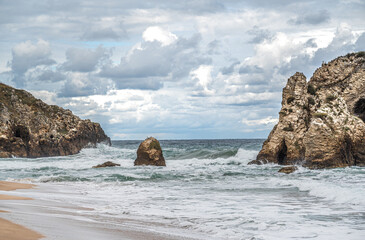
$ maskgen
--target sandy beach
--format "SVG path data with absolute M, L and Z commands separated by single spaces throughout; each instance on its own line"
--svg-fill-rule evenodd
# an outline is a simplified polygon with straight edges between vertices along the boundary
M 0 239 L 13 240 L 35 240 L 39 239 L 52 240 L 97 240 L 101 239 L 118 240 L 123 239 L 127 240 L 148 239 L 165 240 L 169 239 L 174 240 L 183 240 L 206 239 L 203 237 L 189 236 L 185 229 L 174 228 L 170 226 L 163 226 L 152 223 L 127 219 L 122 219 L 117 222 L 112 218 L 95 218 L 89 214 L 84 214 L 84 212 L 92 212 L 92 209 L 81 208 L 77 206 L 68 205 L 37 198 L 19 196 L 18 194 L 24 195 L 41 194 L 51 194 L 55 191 L 60 191 L 58 187 L 52 185 L 42 186 L 32 189 L 36 185 L 19 183 L 0 181 L 0 191 L 13 191 L 19 189 L 31 189 L 31 191 L 17 191 L 15 195 L 0 194 Z M 26 201 L 17 201 L 19 200 L 28 200 Z
M 44 237 L 40 234 L 21 225 L 12 222 L 2 218 L 0 218 L 0 239 L 13 240 L 36 240 Z M 36 185 L 19 183 L 0 181 L 0 191 L 11 191 L 19 189 L 31 189 Z M 25 197 L 19 196 L 8 195 L 0 194 L 0 200 L 32 200 L 32 198 Z M 8 211 L 0 210 L 0 213 L 9 213 Z

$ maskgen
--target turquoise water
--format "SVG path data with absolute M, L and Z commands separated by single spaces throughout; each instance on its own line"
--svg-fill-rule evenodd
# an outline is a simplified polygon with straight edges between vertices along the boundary
M 188 230 L 192 235 L 207 236 L 212 239 L 363 239 L 365 235 L 365 168 L 356 167 L 326 170 L 311 170 L 299 167 L 298 171 L 289 175 L 278 173 L 280 166 L 271 164 L 260 166 L 246 164 L 255 158 L 264 140 L 170 140 L 160 141 L 168 167 L 132 166 L 140 141 L 113 141 L 112 148 L 101 144 L 96 148 L 85 149 L 79 154 L 73 156 L 31 159 L 0 159 L 0 180 L 12 180 L 35 183 L 41 186 L 50 186 L 59 189 L 51 194 L 34 192 L 32 197 L 72 204 L 92 209 L 85 213 L 91 216 L 112 217 L 117 225 L 117 219 L 133 219 L 153 222 Z M 120 167 L 94 169 L 90 167 L 110 160 L 121 165 Z

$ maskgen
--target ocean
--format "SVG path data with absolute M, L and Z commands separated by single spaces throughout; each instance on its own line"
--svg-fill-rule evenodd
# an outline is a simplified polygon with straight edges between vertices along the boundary
M 51 202 L 60 203 L 64 206 L 69 204 L 78 207 L 68 210 L 89 221 L 111 224 L 117 228 L 119 224 L 130 228 L 143 229 L 147 227 L 150 231 L 161 232 L 174 231 L 174 234 L 197 239 L 361 239 L 365 239 L 365 168 L 358 167 L 318 170 L 311 170 L 300 167 L 298 171 L 288 175 L 277 172 L 282 167 L 274 164 L 260 165 L 246 165 L 249 161 L 254 159 L 262 146 L 263 140 L 242 139 L 240 140 L 170 140 L 160 141 L 166 161 L 167 167 L 133 166 L 137 148 L 141 141 L 113 141 L 112 146 L 100 145 L 96 148 L 86 148 L 76 155 L 71 156 L 29 159 L 18 158 L 8 159 L 0 159 L 0 180 L 17 181 L 36 184 L 48 188 L 48 192 L 36 191 L 29 191 L 27 196 Z M 112 161 L 122 165 L 118 167 L 96 169 L 91 167 L 106 161 Z

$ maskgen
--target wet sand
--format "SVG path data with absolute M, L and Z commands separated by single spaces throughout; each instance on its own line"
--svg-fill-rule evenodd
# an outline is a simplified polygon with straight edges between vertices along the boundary
M 0 194 L 0 200 L 32 200 L 32 198 L 23 197 L 19 196 L 15 196 L 9 195 Z
M 125 219 L 109 217 L 102 217 L 92 214 L 93 209 L 85 208 L 80 208 L 79 206 L 67 205 L 61 202 L 45 200 L 42 196 L 40 200 L 38 196 L 49 195 L 60 190 L 56 185 L 40 184 L 37 188 L 30 191 L 17 191 L 17 195 L 20 193 L 26 197 L 20 196 L 1 195 L 3 198 L 0 203 L 0 239 L 13 240 L 98 240 L 102 239 L 115 240 L 138 240 L 142 239 L 161 240 L 186 240 L 207 239 L 209 238 L 192 236 L 188 230 L 177 228 L 173 226 L 164 226 L 150 222 L 138 220 Z M 34 185 L 11 183 L 1 182 L 0 189 L 29 189 L 34 187 Z M 16 201 L 22 199 L 33 199 L 30 201 Z
M 35 240 L 40 239 L 44 236 L 36 232 L 17 224 L 11 222 L 7 220 L 0 218 L 0 239 L 13 240 Z
M 0 239 L 13 240 L 38 240 L 44 237 L 40 234 L 23 226 L 14 223 L 0 217 Z M 12 191 L 18 189 L 30 189 L 34 187 L 34 185 L 30 184 L 15 183 L 11 182 L 0 181 L 0 191 Z M 32 198 L 25 197 L 0 194 L 0 200 L 32 200 Z M 0 210 L 0 213 L 9 213 L 8 211 Z
M 14 182 L 0 181 L 0 190 L 3 191 L 11 191 L 19 189 L 30 189 L 35 187 L 35 185 L 31 184 L 18 183 Z

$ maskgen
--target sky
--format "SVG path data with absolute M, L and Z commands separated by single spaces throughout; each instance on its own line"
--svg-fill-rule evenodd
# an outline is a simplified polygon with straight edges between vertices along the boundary
M 365 0 L 324 0 L 320 1 L 302 0 L 239 0 L 189 0 L 181 1 L 143 0 L 128 1 L 122 0 L 87 0 L 83 1 L 67 0 L 0 0 L 0 82 L 29 91 L 36 97 L 50 104 L 55 104 L 70 110 L 81 118 L 99 122 L 107 134 L 113 139 L 144 139 L 150 135 L 160 139 L 205 139 L 266 138 L 273 126 L 277 123 L 281 102 L 282 89 L 290 76 L 297 72 L 303 72 L 309 80 L 316 68 L 338 56 L 352 52 L 365 50 Z

